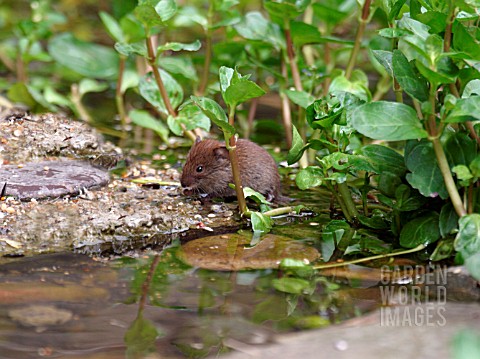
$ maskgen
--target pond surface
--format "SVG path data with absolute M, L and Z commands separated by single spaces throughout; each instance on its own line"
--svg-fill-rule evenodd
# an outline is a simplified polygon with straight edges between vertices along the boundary
M 300 271 L 294 275 L 285 270 L 269 269 L 230 271 L 215 271 L 186 265 L 182 246 L 192 236 L 179 233 L 167 249 L 153 248 L 130 252 L 130 256 L 93 259 L 85 255 L 70 253 L 47 254 L 24 258 L 2 258 L 0 264 L 0 357 L 13 359 L 46 357 L 59 358 L 173 358 L 214 356 L 233 351 L 242 351 L 275 343 L 277 337 L 286 333 L 324 327 L 361 316 L 386 304 L 382 294 L 381 284 L 383 277 L 380 269 L 354 266 L 317 273 Z M 321 227 L 330 220 L 329 197 L 322 192 L 295 192 L 294 197 L 318 214 L 313 216 L 277 218 L 271 235 L 287 237 L 296 243 L 322 253 Z M 398 264 L 414 266 L 413 260 L 401 259 Z M 248 229 L 239 233 L 245 236 L 252 236 Z M 461 283 L 460 288 L 475 285 Z
M 100 353 L 104 357 L 142 357 L 155 352 L 154 357 L 202 357 L 219 353 L 247 345 L 259 345 L 271 343 L 277 333 L 324 326 L 357 316 L 378 306 L 379 300 L 378 289 L 366 289 L 375 284 L 371 279 L 350 281 L 343 278 L 318 277 L 310 292 L 298 295 L 276 291 L 271 284 L 282 274 L 276 270 L 266 270 L 231 272 L 217 272 L 189 267 L 176 258 L 177 246 L 166 250 L 159 256 L 147 256 L 137 259 L 125 258 L 104 264 L 85 256 L 68 253 L 45 255 L 12 261 L 0 267 L 0 351 L 2 358 L 67 357 L 97 358 Z M 360 296 L 362 288 L 367 290 Z

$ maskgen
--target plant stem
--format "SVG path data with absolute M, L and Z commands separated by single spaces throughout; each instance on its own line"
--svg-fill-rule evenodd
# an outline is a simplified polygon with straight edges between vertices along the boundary
M 431 111 L 426 124 L 429 135 L 429 140 L 432 142 L 438 165 L 444 180 L 445 185 L 453 206 L 456 212 L 459 217 L 466 215 L 466 211 L 452 175 L 440 138 L 441 133 L 437 129 L 435 112 L 436 104 L 436 85 L 431 84 L 429 100 L 430 101 Z
M 226 146 L 229 151 L 229 155 L 231 164 L 233 178 L 240 212 L 242 215 L 247 212 L 246 202 L 243 191 L 243 187 L 241 179 L 241 175 L 239 167 L 238 158 L 236 151 L 236 146 L 237 140 L 235 135 L 233 135 L 229 138 L 225 134 L 225 140 Z M 233 105 L 229 112 L 229 124 L 234 126 L 235 107 Z
M 286 207 L 282 207 L 273 209 L 262 213 L 263 215 L 272 217 L 290 213 L 290 212 L 294 211 L 294 208 L 290 206 Z
M 306 64 L 310 67 L 314 65 L 315 61 L 313 53 L 313 49 L 312 45 L 305 45 L 302 50 Z M 310 4 L 305 11 L 304 14 L 303 22 L 307 24 L 312 25 L 313 17 L 313 9 L 312 4 Z
M 160 260 L 160 256 L 159 255 L 155 255 L 153 259 L 146 277 L 143 283 L 142 282 L 141 296 L 139 302 L 139 313 L 143 311 L 145 307 L 147 298 L 148 297 L 148 293 L 153 280 L 153 277 Z
M 250 107 L 249 109 L 247 123 L 247 127 L 245 135 L 245 139 L 246 137 L 248 139 L 253 131 L 253 123 L 255 118 L 258 102 L 258 98 L 253 98 L 250 103 Z
M 161 78 L 160 72 L 156 63 L 156 58 L 155 51 L 153 45 L 153 40 L 151 35 L 146 38 L 146 42 L 148 54 L 148 62 L 151 68 L 154 75 L 155 80 L 160 91 L 161 96 L 166 108 L 168 112 L 172 117 L 177 118 L 178 114 L 172 106 L 165 87 Z M 186 136 L 195 142 L 196 136 L 192 131 L 186 130 L 185 124 L 179 123 Z
M 359 214 L 356 208 L 356 206 L 351 196 L 351 193 L 346 182 L 341 182 L 343 183 L 337 183 L 337 187 L 344 202 L 347 210 L 350 216 L 354 218 L 357 218 Z
M 346 79 L 350 79 L 352 73 L 355 66 L 356 61 L 361 45 L 361 39 L 362 41 L 364 31 L 368 22 L 370 12 L 370 8 L 371 0 L 365 0 L 364 6 L 363 6 L 361 18 L 359 20 L 359 25 L 357 29 L 354 46 L 352 50 L 346 70 L 345 75 Z
M 432 141 L 438 164 L 444 180 L 447 191 L 449 194 L 451 201 L 458 216 L 462 217 L 467 214 L 453 178 L 446 156 L 439 138 L 435 137 Z
M 286 88 L 286 84 L 283 80 L 281 83 L 281 89 L 280 94 L 282 105 L 282 116 L 285 129 L 285 135 L 287 146 L 289 149 L 292 144 L 292 124 L 290 104 L 288 98 L 282 90 Z M 284 60 L 282 58 L 281 63 L 281 67 L 282 77 L 287 80 L 287 70 L 286 65 Z
M 88 123 L 92 123 L 92 119 L 90 115 L 86 109 L 83 105 L 81 101 L 81 97 L 79 91 L 78 85 L 76 84 L 72 84 L 71 87 L 71 100 L 78 114 L 79 118 Z
M 126 130 L 126 115 L 122 90 L 122 86 L 125 67 L 126 57 L 122 55 L 121 57 L 120 55 L 119 70 L 118 79 L 117 83 L 116 94 L 115 96 L 117 109 L 120 119 L 121 126 L 121 130 L 124 131 Z
M 211 30 L 213 15 L 213 11 L 214 3 L 215 2 L 211 1 L 209 7 L 207 17 L 207 28 L 205 34 L 205 56 L 202 73 L 201 81 L 197 92 L 199 96 L 203 96 L 205 92 L 208 82 L 210 70 L 211 57 L 212 47 L 212 28 Z
M 172 106 L 166 90 L 161 77 L 160 72 L 156 63 L 156 58 L 155 51 L 153 45 L 153 40 L 151 35 L 146 38 L 146 42 L 148 54 L 148 62 L 152 69 L 154 76 L 155 80 L 160 91 L 161 96 L 167 110 L 170 115 L 177 118 L 177 114 Z
M 303 88 L 297 62 L 295 56 L 294 48 L 291 36 L 289 20 L 285 20 L 284 25 L 285 29 L 286 45 L 287 54 L 290 67 L 294 84 L 297 91 L 303 91 Z
M 396 252 L 372 256 L 338 263 L 326 264 L 322 264 L 313 266 L 314 269 L 323 269 L 339 267 L 345 266 L 353 264 L 361 263 L 374 260 L 387 258 L 390 257 L 408 254 L 420 251 L 426 248 L 426 246 L 422 244 L 412 249 Z
M 344 202 L 342 197 L 338 194 L 336 190 L 329 182 L 325 182 L 325 185 L 330 192 L 334 197 L 336 201 L 339 205 L 347 221 L 351 223 L 352 222 L 352 218 Z

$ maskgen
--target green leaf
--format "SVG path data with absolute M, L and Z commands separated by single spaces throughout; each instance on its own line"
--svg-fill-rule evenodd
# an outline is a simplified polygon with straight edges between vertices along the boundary
M 157 53 L 158 53 L 169 50 L 176 51 L 195 51 L 199 50 L 201 46 L 201 42 L 197 39 L 195 42 L 189 43 L 169 42 L 162 45 L 157 48 Z
M 411 32 L 403 29 L 397 28 L 383 28 L 385 29 L 380 29 L 378 32 L 379 35 L 386 38 L 398 38 L 411 34 Z
M 252 12 L 248 12 L 240 22 L 234 26 L 235 30 L 243 37 L 250 40 L 260 41 L 268 43 L 278 50 L 285 48 L 285 40 L 280 28 L 278 25 L 267 20 L 260 12 L 254 11 Z
M 342 1 L 339 0 L 329 1 L 316 2 L 311 5 L 314 11 L 314 14 L 327 24 L 334 25 L 338 24 L 342 21 L 349 17 L 355 9 L 357 5 L 355 1 L 345 0 Z
M 230 108 L 235 108 L 237 105 L 250 99 L 264 95 L 265 91 L 258 86 L 255 82 L 248 80 L 249 75 L 243 76 L 238 73 L 236 69 L 232 73 L 232 69 L 224 66 L 222 66 L 219 71 L 222 94 L 225 102 Z
M 131 88 L 135 88 L 138 86 L 140 79 L 139 74 L 136 70 L 128 68 L 124 70 L 123 79 L 121 89 L 122 94 L 126 92 L 126 90 Z
M 364 146 L 358 152 L 367 158 L 368 158 L 370 163 L 373 167 L 375 172 L 380 174 L 386 172 L 392 173 L 399 177 L 403 177 L 407 170 L 405 165 L 403 156 L 394 150 L 386 146 L 378 145 L 373 144 Z
M 264 8 L 267 10 L 274 21 L 283 24 L 285 20 L 293 19 L 302 14 L 306 9 L 310 3 L 310 0 L 264 0 Z
M 462 22 L 458 21 L 454 21 L 452 30 L 453 34 L 453 38 L 452 42 L 453 46 L 457 51 L 466 53 L 473 59 L 480 60 L 480 47 L 478 41 L 478 37 L 476 38 L 470 33 L 466 27 Z
M 399 211 L 411 211 L 419 209 L 423 207 L 427 201 L 425 197 L 419 195 L 417 191 L 412 191 L 410 187 L 404 184 L 401 184 L 396 188 L 395 193 L 396 203 L 394 208 Z
M 480 79 L 474 79 L 470 81 L 465 85 L 462 95 L 462 98 L 468 98 L 475 95 L 479 96 L 480 94 Z
M 63 33 L 52 38 L 49 42 L 48 46 L 49 52 L 56 62 L 75 72 L 87 77 L 101 79 L 113 79 L 117 77 L 118 73 L 118 67 L 119 59 L 117 54 L 113 49 L 96 44 L 81 41 L 75 38 L 69 33 Z
M 450 234 L 458 227 L 458 220 L 459 218 L 451 202 L 449 202 L 442 206 L 439 219 L 439 225 L 440 233 L 443 238 L 447 237 Z
M 457 178 L 461 181 L 468 181 L 474 177 L 467 166 L 463 165 L 457 165 L 452 168 L 452 172 L 454 172 L 455 173 Z M 468 185 L 468 184 L 469 183 L 465 184 Z
M 109 14 L 103 11 L 102 10 L 99 14 L 99 15 L 105 27 L 112 38 L 117 42 L 125 42 L 125 37 L 122 29 L 120 25 L 116 20 L 116 19 Z
M 323 173 L 321 169 L 317 166 L 310 166 L 305 168 L 298 172 L 296 176 L 296 183 L 299 189 L 303 190 L 314 187 L 320 186 L 322 183 Z
M 187 131 L 188 130 L 193 130 L 197 128 L 201 128 L 208 132 L 210 132 L 211 122 L 208 116 L 196 105 L 189 101 L 183 104 L 179 109 L 177 117 L 175 119 L 176 124 L 184 124 Z
M 383 66 L 391 77 L 393 77 L 394 76 L 393 71 L 393 52 L 389 51 L 379 50 L 372 50 L 372 53 L 377 61 Z
M 293 137 L 292 140 L 292 145 L 288 153 L 287 158 L 287 162 L 290 166 L 291 165 L 297 162 L 302 156 L 305 149 L 303 140 L 297 129 L 293 124 L 292 126 Z
M 302 294 L 310 288 L 310 282 L 306 280 L 301 278 L 287 277 L 283 277 L 281 278 L 276 278 L 272 280 L 272 285 L 276 290 L 284 293 L 297 294 Z
M 357 217 L 360 223 L 365 226 L 374 229 L 386 229 L 390 226 L 389 225 L 384 217 L 380 216 L 376 216 L 368 217 L 361 215 Z M 381 248 L 380 252 L 376 251 L 376 252 L 372 251 L 372 248 L 369 248 L 369 250 L 375 253 L 385 253 L 385 247 L 381 246 L 380 248 Z M 383 241 L 382 244 L 384 244 Z
M 476 280 L 480 280 L 480 253 L 476 253 L 469 257 L 465 260 L 465 265 L 467 269 L 471 276 L 475 278 Z M 480 347 L 477 341 L 476 350 L 476 354 L 473 355 L 480 355 Z M 468 351 L 469 355 L 472 355 L 473 352 L 470 348 Z M 478 340 L 478 336 L 477 339 L 475 340 Z M 466 355 L 465 358 L 467 358 Z
M 128 57 L 129 56 L 133 54 L 136 54 L 146 58 L 148 54 L 145 42 L 143 40 L 142 42 L 130 43 L 125 43 L 119 42 L 115 43 L 114 47 L 116 51 L 123 55 Z
M 428 134 L 423 128 L 421 123 L 418 119 L 415 110 L 405 104 L 393 102 L 379 101 L 361 105 L 357 109 L 353 111 L 351 119 L 352 125 L 357 131 L 368 137 L 379 140 L 394 141 L 410 139 L 425 138 Z
M 47 102 L 40 92 L 31 86 L 18 82 L 11 86 L 8 91 L 8 98 L 12 101 L 18 103 L 22 103 L 28 106 L 32 112 L 39 113 L 49 111 L 56 111 L 55 106 Z
M 384 10 L 387 15 L 388 22 L 391 23 L 396 19 L 406 1 L 407 0 L 383 0 L 379 3 L 381 4 L 381 8 Z
M 409 148 L 408 154 L 406 149 L 406 163 L 407 167 L 411 172 L 406 175 L 407 180 L 411 186 L 419 190 L 422 195 L 426 197 L 434 197 L 438 195 L 444 199 L 448 198 L 448 193 L 446 189 L 442 175 L 438 166 L 435 154 L 431 142 L 422 141 L 414 144 Z
M 154 4 L 156 1 L 155 9 L 161 18 L 163 22 L 165 22 L 172 18 L 176 13 L 177 11 L 177 5 L 175 0 L 153 0 Z
M 235 128 L 229 124 L 225 112 L 221 106 L 216 102 L 208 98 L 202 97 L 191 96 L 192 101 L 196 104 L 209 119 L 222 129 L 227 135 L 227 136 L 231 136 L 235 134 Z
M 83 97 L 86 93 L 93 92 L 100 92 L 105 91 L 109 87 L 107 83 L 103 82 L 99 82 L 95 80 L 86 78 L 80 81 L 78 89 L 80 96 Z
M 480 335 L 469 328 L 457 330 L 454 336 L 452 342 L 452 352 L 451 357 L 457 359 L 469 359 L 473 358 L 480 357 Z M 474 277 L 479 280 L 479 269 L 480 259 L 478 255 L 476 259 L 475 258 L 476 269 Z
M 479 154 L 472 160 L 469 166 L 470 169 L 472 173 L 475 177 L 480 177 L 480 154 Z
M 400 235 L 400 246 L 407 248 L 413 248 L 421 244 L 427 245 L 435 242 L 440 238 L 439 223 L 439 215 L 435 212 L 429 212 L 419 217 L 414 219 L 406 224 L 402 229 Z
M 144 110 L 131 110 L 129 113 L 129 117 L 131 118 L 132 122 L 139 126 L 150 129 L 156 132 L 162 140 L 166 143 L 168 143 L 168 139 L 169 131 L 168 129 L 162 122 L 155 118 L 146 111 Z
M 361 72 L 359 70 L 355 70 L 357 76 L 354 78 L 353 73 L 350 81 L 343 75 L 335 77 L 331 83 L 329 88 L 329 92 L 336 95 L 341 92 L 347 92 L 352 94 L 364 101 L 369 101 L 371 95 L 368 88 L 368 80 L 364 74 L 360 75 Z
M 457 99 L 455 106 L 448 114 L 444 122 L 460 122 L 476 120 L 480 120 L 480 96 L 470 96 L 472 97 Z
M 147 30 L 147 36 L 149 36 L 149 29 L 159 25 L 163 25 L 164 23 L 152 4 L 139 4 L 134 11 L 135 17 L 144 25 Z
M 315 97 L 308 93 L 304 91 L 290 90 L 284 90 L 284 92 L 291 101 L 297 105 L 305 109 L 315 101 Z
M 307 264 L 302 260 L 298 259 L 286 258 L 281 261 L 279 268 L 284 272 L 290 273 L 298 277 L 307 278 L 311 278 L 315 273 L 315 271 L 311 265 Z
M 480 214 L 475 213 L 473 214 L 465 215 L 459 219 L 459 231 L 454 242 L 455 250 L 461 253 L 464 259 L 477 254 L 480 253 Z
M 379 172 L 378 183 L 378 190 L 383 194 L 390 197 L 394 197 L 397 187 L 402 184 L 401 178 L 397 175 L 393 173 L 386 171 L 382 171 L 384 172 Z M 391 206 L 393 206 L 393 202 L 392 204 Z
M 450 258 L 451 256 L 455 254 L 455 252 L 453 244 L 453 239 L 444 239 L 446 240 L 441 240 L 438 242 L 436 247 L 434 251 L 431 255 L 429 259 L 432 261 L 438 261 Z
M 415 99 L 421 102 L 428 100 L 428 91 L 427 82 L 420 76 L 416 74 L 412 66 L 402 52 L 398 50 L 394 50 L 393 55 L 392 62 L 394 75 L 400 85 L 404 91 Z
M 477 144 L 476 141 L 466 134 L 467 133 L 460 132 L 448 134 L 448 139 L 444 142 L 444 149 L 450 166 L 461 165 L 469 166 L 474 159 L 476 154 L 476 148 Z
M 221 66 L 219 70 L 220 89 L 223 97 L 225 97 L 225 93 L 227 89 L 230 85 L 235 72 L 234 68 L 230 68 L 225 66 Z
M 175 0 L 140 0 L 139 5 L 135 8 L 134 13 L 138 20 L 142 22 L 147 29 L 160 25 L 164 25 L 164 23 L 174 16 L 177 10 L 177 6 Z
M 251 212 L 251 218 L 250 216 L 253 231 L 256 232 L 268 233 L 271 229 L 273 225 L 273 220 L 268 216 L 266 216 L 259 212 Z
M 264 195 L 256 191 L 249 187 L 245 187 L 244 186 L 243 191 L 245 198 L 250 198 L 259 204 L 271 205 L 272 204 L 268 201 L 266 199 Z
M 302 46 L 306 44 L 316 44 L 329 42 L 327 38 L 323 37 L 322 35 L 316 26 L 311 25 L 304 22 L 296 21 L 292 21 L 290 25 L 291 29 L 291 35 L 293 42 L 295 46 Z
M 321 250 L 323 261 L 329 261 L 334 252 L 338 245 L 341 241 L 345 234 L 351 234 L 352 229 L 350 228 L 349 224 L 344 221 L 340 220 L 331 220 L 325 227 L 322 232 Z
M 195 67 L 192 60 L 189 56 L 181 57 L 183 56 L 170 56 L 166 57 L 164 56 L 158 58 L 157 64 L 163 69 L 169 72 L 167 73 L 180 75 L 186 79 L 194 82 L 198 82 L 198 78 Z
M 139 87 L 139 91 L 142 97 L 164 114 L 169 115 L 156 82 L 153 73 L 150 72 L 140 79 Z M 183 89 L 171 75 L 159 68 L 161 78 L 172 106 L 175 109 L 183 102 Z
M 342 171 L 345 172 L 346 170 L 355 171 L 361 171 L 374 172 L 374 169 L 367 158 L 361 155 L 353 155 L 345 153 L 339 152 L 335 152 L 331 154 L 323 157 L 321 160 L 324 170 L 333 168 L 338 171 Z
M 150 353 L 155 352 L 156 348 L 155 343 L 160 334 L 153 322 L 144 318 L 141 313 L 131 324 L 125 334 L 124 339 L 125 345 L 127 346 L 126 357 L 133 358 L 146 356 Z

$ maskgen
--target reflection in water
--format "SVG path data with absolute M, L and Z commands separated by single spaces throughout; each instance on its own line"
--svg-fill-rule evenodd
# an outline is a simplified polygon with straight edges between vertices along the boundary
M 334 281 L 318 276 L 301 278 L 307 285 L 298 293 L 274 290 L 274 282 L 286 274 L 275 270 L 220 272 L 191 268 L 176 258 L 177 247 L 171 247 L 160 255 L 137 259 L 125 258 L 106 264 L 97 262 L 86 256 L 71 254 L 56 254 L 16 260 L 0 266 L 0 352 L 2 358 L 62 357 L 103 358 L 129 357 L 134 358 L 202 357 L 225 352 L 231 349 L 246 350 L 249 346 L 269 343 L 274 339 L 275 333 L 322 326 L 355 316 L 378 305 L 378 289 L 366 296 L 358 295 L 362 288 L 376 284 L 370 280 L 355 281 L 356 289 L 346 285 L 350 280 L 342 279 Z

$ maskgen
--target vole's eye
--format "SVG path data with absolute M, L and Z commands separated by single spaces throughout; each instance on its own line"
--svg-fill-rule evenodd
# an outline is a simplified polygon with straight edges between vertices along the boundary
M 199 173 L 203 171 L 203 166 L 199 166 L 196 168 L 196 172 Z

